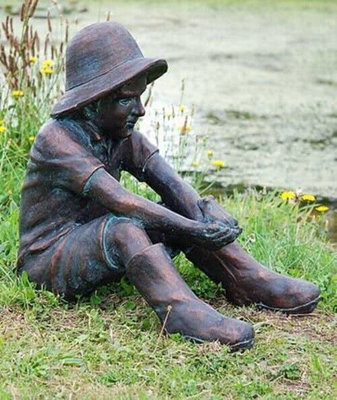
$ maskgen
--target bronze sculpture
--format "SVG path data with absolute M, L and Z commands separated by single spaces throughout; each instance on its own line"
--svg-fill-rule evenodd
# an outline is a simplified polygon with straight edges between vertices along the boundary
M 37 284 L 71 299 L 78 295 L 88 294 L 100 285 L 118 280 L 125 275 L 133 283 L 157 314 L 168 333 L 178 332 L 197 342 L 218 340 L 235 350 L 252 346 L 254 339 L 253 327 L 245 322 L 225 317 L 195 296 L 177 272 L 169 255 L 171 249 L 179 249 L 212 279 L 222 284 L 230 301 L 238 305 L 256 304 L 261 308 L 293 313 L 310 313 L 319 301 L 319 289 L 309 282 L 282 276 L 263 267 L 246 253 L 235 240 L 242 231 L 237 222 L 211 197 L 202 198 L 170 167 L 143 135 L 133 129 L 135 124 L 145 113 L 140 97 L 147 85 L 167 71 L 166 60 L 144 58 L 134 39 L 125 28 L 114 22 L 92 24 L 77 33 L 68 46 L 66 65 L 66 92 L 52 110 L 52 117 L 41 129 L 32 148 L 22 195 L 20 219 L 20 245 L 18 261 L 18 272 L 27 271 L 29 278 Z M 150 186 L 161 196 L 163 204 L 156 204 L 129 192 L 119 184 L 120 170 L 125 170 Z

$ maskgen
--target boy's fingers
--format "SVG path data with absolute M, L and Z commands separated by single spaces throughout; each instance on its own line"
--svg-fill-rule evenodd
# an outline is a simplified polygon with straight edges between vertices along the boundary
M 217 226 L 211 228 L 209 232 L 209 236 L 214 238 L 219 236 L 220 237 L 226 234 L 231 231 L 231 229 L 227 227 L 217 225 Z
M 212 206 L 212 202 L 213 198 L 209 197 L 208 197 L 197 200 L 197 203 L 204 216 L 205 217 L 209 216 L 207 214 L 210 209 L 211 211 Z
M 236 235 L 231 232 L 226 232 L 224 233 L 218 233 L 217 235 L 213 235 L 210 239 L 215 242 L 224 242 L 224 243 L 234 237 L 235 239 Z
M 212 241 L 207 247 L 215 249 L 220 249 L 220 248 L 225 246 L 230 243 L 231 243 L 236 239 L 231 237 L 232 238 L 228 238 L 225 242 L 224 240 L 218 241 Z
M 234 240 L 241 234 L 242 230 L 241 228 L 232 229 L 234 228 L 230 229 L 228 229 L 219 232 L 215 235 L 213 237 L 214 240 L 219 240 L 219 241 L 223 240 L 224 242 L 230 240 L 228 241 L 232 241 Z
M 232 218 L 231 218 L 230 222 L 234 228 L 238 227 L 239 225 L 238 221 L 236 219 Z
M 234 234 L 238 236 L 242 233 L 242 228 L 240 227 L 236 227 L 232 228 L 233 235 Z

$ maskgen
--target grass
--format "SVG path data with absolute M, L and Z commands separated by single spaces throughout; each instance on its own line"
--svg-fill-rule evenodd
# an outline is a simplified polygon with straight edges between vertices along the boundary
M 76 304 L 68 303 L 48 292 L 35 290 L 25 277 L 17 278 L 13 272 L 17 242 L 17 207 L 9 208 L 0 225 L 1 243 L 6 245 L 6 256 L 2 256 L 0 274 L 0 305 L 1 309 L 0 332 L 0 398 L 71 398 L 162 399 L 166 398 L 183 399 L 251 399 L 255 398 L 278 399 L 335 399 L 337 391 L 335 378 L 337 371 L 337 337 L 336 333 L 337 287 L 336 254 L 324 240 L 320 233 L 320 224 L 307 216 L 307 211 L 299 211 L 298 206 L 282 203 L 275 194 L 263 195 L 252 192 L 224 199 L 230 211 L 241 221 L 246 231 L 240 241 L 253 255 L 279 271 L 306 278 L 321 285 L 323 299 L 315 313 L 304 317 L 289 317 L 269 312 L 259 312 L 254 307 L 240 308 L 230 306 L 226 301 L 221 289 L 179 255 L 175 263 L 185 279 L 197 294 L 226 315 L 250 321 L 254 326 L 256 333 L 256 343 L 253 349 L 242 354 L 228 354 L 227 348 L 216 343 L 199 345 L 188 342 L 177 335 L 168 337 L 160 335 L 160 326 L 153 311 L 126 281 L 99 290 L 89 298 L 79 300 Z
M 245 231 L 240 239 L 243 246 L 255 257 L 277 271 L 299 277 L 303 277 L 318 284 L 322 291 L 322 301 L 315 312 L 308 316 L 286 316 L 275 313 L 258 311 L 254 307 L 238 308 L 228 304 L 221 289 L 195 268 L 180 254 L 174 262 L 190 287 L 201 297 L 226 315 L 252 322 L 256 332 L 256 343 L 253 349 L 244 353 L 229 354 L 227 348 L 216 343 L 198 345 L 184 340 L 179 335 L 163 336 L 156 315 L 127 281 L 101 288 L 90 297 L 69 303 L 47 291 L 35 289 L 25 276 L 17 277 L 15 273 L 16 254 L 18 245 L 18 225 L 20 190 L 32 137 L 47 117 L 52 98 L 58 90 L 56 69 L 52 80 L 46 77 L 38 81 L 39 96 L 34 96 L 30 87 L 14 88 L 24 90 L 23 98 L 13 99 L 10 94 L 12 87 L 0 92 L 0 118 L 7 130 L 0 134 L 0 251 L 0 399 L 242 399 L 335 399 L 337 395 L 336 377 L 337 373 L 337 252 L 327 241 L 324 228 L 324 216 L 314 215 L 313 207 L 304 207 L 300 204 L 283 202 L 277 194 L 251 191 L 218 199 L 241 223 Z M 124 175 L 124 184 L 130 189 L 153 199 L 153 192 Z M 20 56 L 18 56 L 18 70 L 20 74 Z

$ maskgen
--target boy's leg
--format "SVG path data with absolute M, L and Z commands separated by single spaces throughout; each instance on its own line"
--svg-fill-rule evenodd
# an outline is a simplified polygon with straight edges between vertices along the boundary
M 234 350 L 251 347 L 254 340 L 254 333 L 250 324 L 225 317 L 196 297 L 179 275 L 165 249 L 164 245 L 160 243 L 153 245 L 147 233 L 128 219 L 106 216 L 90 222 L 77 228 L 62 238 L 48 250 L 27 260 L 22 269 L 27 271 L 31 280 L 47 288 L 68 298 L 73 298 L 77 295 L 88 294 L 100 285 L 117 280 L 125 274 L 155 311 L 168 333 L 180 333 L 187 337 L 200 342 L 217 340 L 228 345 Z
M 287 277 L 272 271 L 264 267 L 246 252 L 242 248 L 236 241 L 216 251 L 211 251 L 195 246 L 188 249 L 185 253 L 187 258 L 202 270 L 214 281 L 222 284 L 226 291 L 226 295 L 231 302 L 237 305 L 243 305 L 256 304 L 261 308 L 288 313 L 311 313 L 316 306 L 320 298 L 320 292 L 317 286 L 305 280 Z
M 221 284 L 225 289 L 228 300 L 237 305 L 243 305 L 256 304 L 261 308 L 288 313 L 309 313 L 313 311 L 317 304 L 320 298 L 320 291 L 317 286 L 305 280 L 290 278 L 274 272 L 264 267 L 244 250 L 236 241 L 216 251 L 208 250 L 199 246 L 195 246 L 184 243 L 181 239 L 178 247 L 183 250 L 187 257 L 192 262 L 209 276 L 214 281 Z M 173 248 L 177 248 L 177 243 L 175 238 L 171 238 L 167 236 L 165 242 L 172 246 Z
M 254 333 L 250 324 L 225 317 L 196 297 L 194 293 L 190 290 L 177 271 L 163 244 L 159 243 L 153 245 L 146 231 L 127 220 L 120 219 L 116 220 L 107 221 L 104 240 L 104 248 L 108 259 L 110 254 L 114 254 L 114 259 L 119 259 L 120 263 L 125 267 L 126 275 L 154 310 L 168 333 L 179 333 L 188 338 L 200 342 L 217 340 L 230 346 L 232 350 L 237 350 L 251 347 L 254 340 Z
M 167 333 L 180 333 L 185 337 L 197 342 L 212 341 L 218 341 L 229 346 L 233 351 L 252 347 L 254 340 L 254 332 L 252 326 L 245 322 L 225 317 L 216 311 L 210 306 L 196 297 L 180 276 L 161 242 L 146 248 L 135 254 L 126 264 L 126 275 L 157 314 Z
M 196 297 L 194 293 L 190 290 L 177 271 L 162 242 L 153 245 L 146 231 L 129 221 L 120 219 L 119 221 L 112 220 L 107 223 L 104 248 L 108 256 L 117 252 L 117 258 L 125 268 L 126 276 L 135 286 L 156 313 L 167 333 L 180 333 L 184 336 L 199 342 L 219 340 L 221 343 L 229 345 L 234 350 L 252 347 L 254 339 L 254 333 L 250 324 L 225 317 Z

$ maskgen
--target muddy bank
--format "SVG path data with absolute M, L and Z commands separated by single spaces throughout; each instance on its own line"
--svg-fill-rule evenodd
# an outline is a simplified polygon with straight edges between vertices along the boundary
M 295 1 L 265 2 L 252 1 L 248 2 L 212 1 L 201 2 L 183 1 L 146 1 L 119 1 L 113 2 L 97 1 L 90 3 L 67 1 L 59 1 L 60 6 L 73 6 L 67 16 L 70 20 L 78 19 L 78 26 L 105 19 L 106 12 L 111 11 L 112 18 L 126 25 L 137 39 L 146 55 L 165 57 L 169 63 L 169 72 L 156 83 L 154 94 L 155 105 L 159 108 L 180 102 L 181 79 L 185 80 L 184 104 L 190 109 L 194 103 L 196 110 L 191 134 L 209 136 L 207 148 L 214 150 L 216 158 L 226 161 L 229 166 L 216 175 L 216 179 L 224 185 L 234 184 L 255 185 L 301 190 L 330 197 L 337 197 L 337 102 L 336 98 L 337 76 L 336 3 L 332 1 L 315 2 Z M 39 18 L 35 23 L 43 28 L 46 22 Z M 45 1 L 53 14 L 55 7 Z M 43 8 L 38 15 L 43 17 Z

